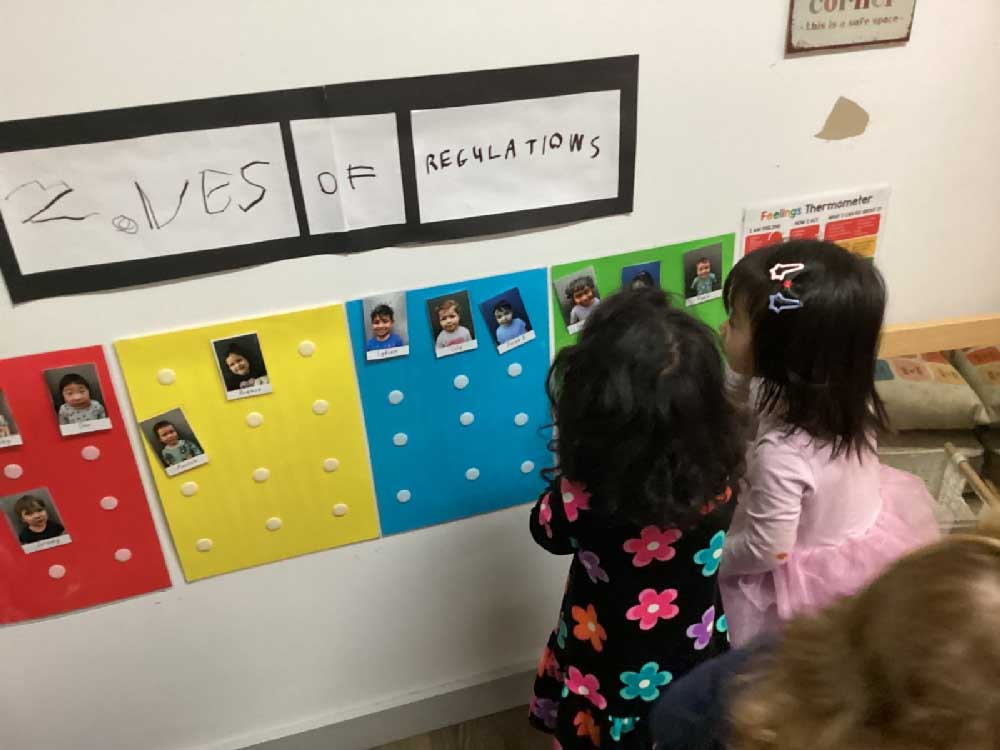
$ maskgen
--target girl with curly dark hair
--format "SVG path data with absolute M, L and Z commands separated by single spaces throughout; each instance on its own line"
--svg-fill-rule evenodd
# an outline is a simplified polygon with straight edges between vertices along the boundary
M 590 314 L 579 343 L 560 350 L 548 375 L 548 389 L 554 413 L 556 466 L 547 473 L 552 484 L 532 510 L 530 525 L 535 541 L 553 554 L 573 555 L 559 619 L 540 660 L 530 712 L 533 726 L 554 734 L 561 748 L 638 748 L 648 746 L 647 716 L 651 705 L 668 683 L 726 648 L 725 619 L 717 601 L 715 580 L 729 516 L 727 502 L 741 471 L 745 445 L 737 412 L 726 396 L 723 366 L 714 333 L 700 321 L 672 307 L 666 294 L 654 288 L 612 295 Z

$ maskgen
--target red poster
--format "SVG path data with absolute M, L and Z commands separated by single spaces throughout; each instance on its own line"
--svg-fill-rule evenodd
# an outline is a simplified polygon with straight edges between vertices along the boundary
M 7 623 L 52 615 L 109 602 L 170 587 L 170 580 L 102 348 L 94 346 L 0 360 L 0 525 L 0 622 Z

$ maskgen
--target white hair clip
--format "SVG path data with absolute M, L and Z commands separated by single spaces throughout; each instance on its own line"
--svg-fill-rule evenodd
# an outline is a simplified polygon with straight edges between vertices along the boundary
M 770 268 L 770 277 L 772 281 L 784 281 L 787 274 L 794 273 L 804 270 L 805 266 L 801 263 L 779 263 Z

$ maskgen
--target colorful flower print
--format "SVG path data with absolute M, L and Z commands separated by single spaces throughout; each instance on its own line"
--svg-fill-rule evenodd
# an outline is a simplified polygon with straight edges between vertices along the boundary
M 715 621 L 715 609 L 713 605 L 705 611 L 700 622 L 690 626 L 686 632 L 687 636 L 694 639 L 694 646 L 695 650 L 702 650 L 708 646 L 713 636 Z
M 581 737 L 588 736 L 595 747 L 600 747 L 600 731 L 589 711 L 579 711 L 572 721 L 577 728 L 577 735 Z
M 586 492 L 582 485 L 570 481 L 565 478 L 561 478 L 561 486 L 562 498 L 565 514 L 568 521 L 572 522 L 577 521 L 579 510 L 589 510 L 589 505 L 590 493 Z
M 660 671 L 658 663 L 654 662 L 647 662 L 638 672 L 625 671 L 619 676 L 624 686 L 620 692 L 621 696 L 628 701 L 640 697 L 643 701 L 650 702 L 656 700 L 660 694 L 660 688 L 670 683 L 673 678 L 669 671 Z
M 543 698 L 533 697 L 529 706 L 530 713 L 540 719 L 547 728 L 555 729 L 557 721 L 559 701 Z
M 634 730 L 636 725 L 640 717 L 616 717 L 608 716 L 610 723 L 609 733 L 613 740 L 619 742 L 624 734 Z
M 640 538 L 627 540 L 622 547 L 625 551 L 634 555 L 632 563 L 635 567 L 645 567 L 653 561 L 667 561 L 674 557 L 676 551 L 671 545 L 683 535 L 676 529 L 662 530 L 652 524 L 642 529 L 640 533 Z
M 653 589 L 644 589 L 639 595 L 639 604 L 632 607 L 625 613 L 628 620 L 639 621 L 640 630 L 650 630 L 657 624 L 660 619 L 671 619 L 679 613 L 679 608 L 672 603 L 677 597 L 677 589 L 666 589 L 658 593 Z
M 573 634 L 577 639 L 590 642 L 591 646 L 598 652 L 603 651 L 603 641 L 607 640 L 606 630 L 598 623 L 596 611 L 592 604 L 587 606 L 586 610 L 578 606 L 573 606 L 571 610 L 572 617 L 577 623 L 573 630 Z
M 559 681 L 563 681 L 559 665 L 554 653 L 548 646 L 546 646 L 540 659 L 538 664 L 537 671 L 538 676 L 547 675 Z
M 567 690 L 588 700 L 597 708 L 603 710 L 607 705 L 606 699 L 599 693 L 600 683 L 596 676 L 589 674 L 582 674 L 576 667 L 570 666 L 566 675 L 564 683 Z
M 718 570 L 721 561 L 725 539 L 725 532 L 719 531 L 712 537 L 708 548 L 700 550 L 694 555 L 694 560 L 697 564 L 702 565 L 702 576 L 709 577 L 714 575 Z
M 561 615 L 557 626 L 556 635 L 556 640 L 557 644 L 560 649 L 565 649 L 566 645 L 566 639 L 568 635 L 568 627 Z
M 600 567 L 600 558 L 593 552 L 586 550 L 582 550 L 577 553 L 577 557 L 587 573 L 588 576 L 593 583 L 597 583 L 598 581 L 609 582 L 609 575 Z
M 539 504 L 538 520 L 540 525 L 544 527 L 547 535 L 550 539 L 554 536 L 551 527 L 552 515 L 552 511 L 550 503 L 551 493 L 546 493 L 542 498 Z

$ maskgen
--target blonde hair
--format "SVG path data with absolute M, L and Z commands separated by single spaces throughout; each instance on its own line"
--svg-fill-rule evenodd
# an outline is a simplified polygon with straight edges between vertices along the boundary
M 733 735 L 729 746 L 735 750 L 919 750 L 975 750 L 1000 747 L 1000 541 L 994 536 L 953 536 L 902 559 L 865 590 L 815 617 L 790 622 L 775 652 L 757 665 L 756 671 L 734 684 Z

